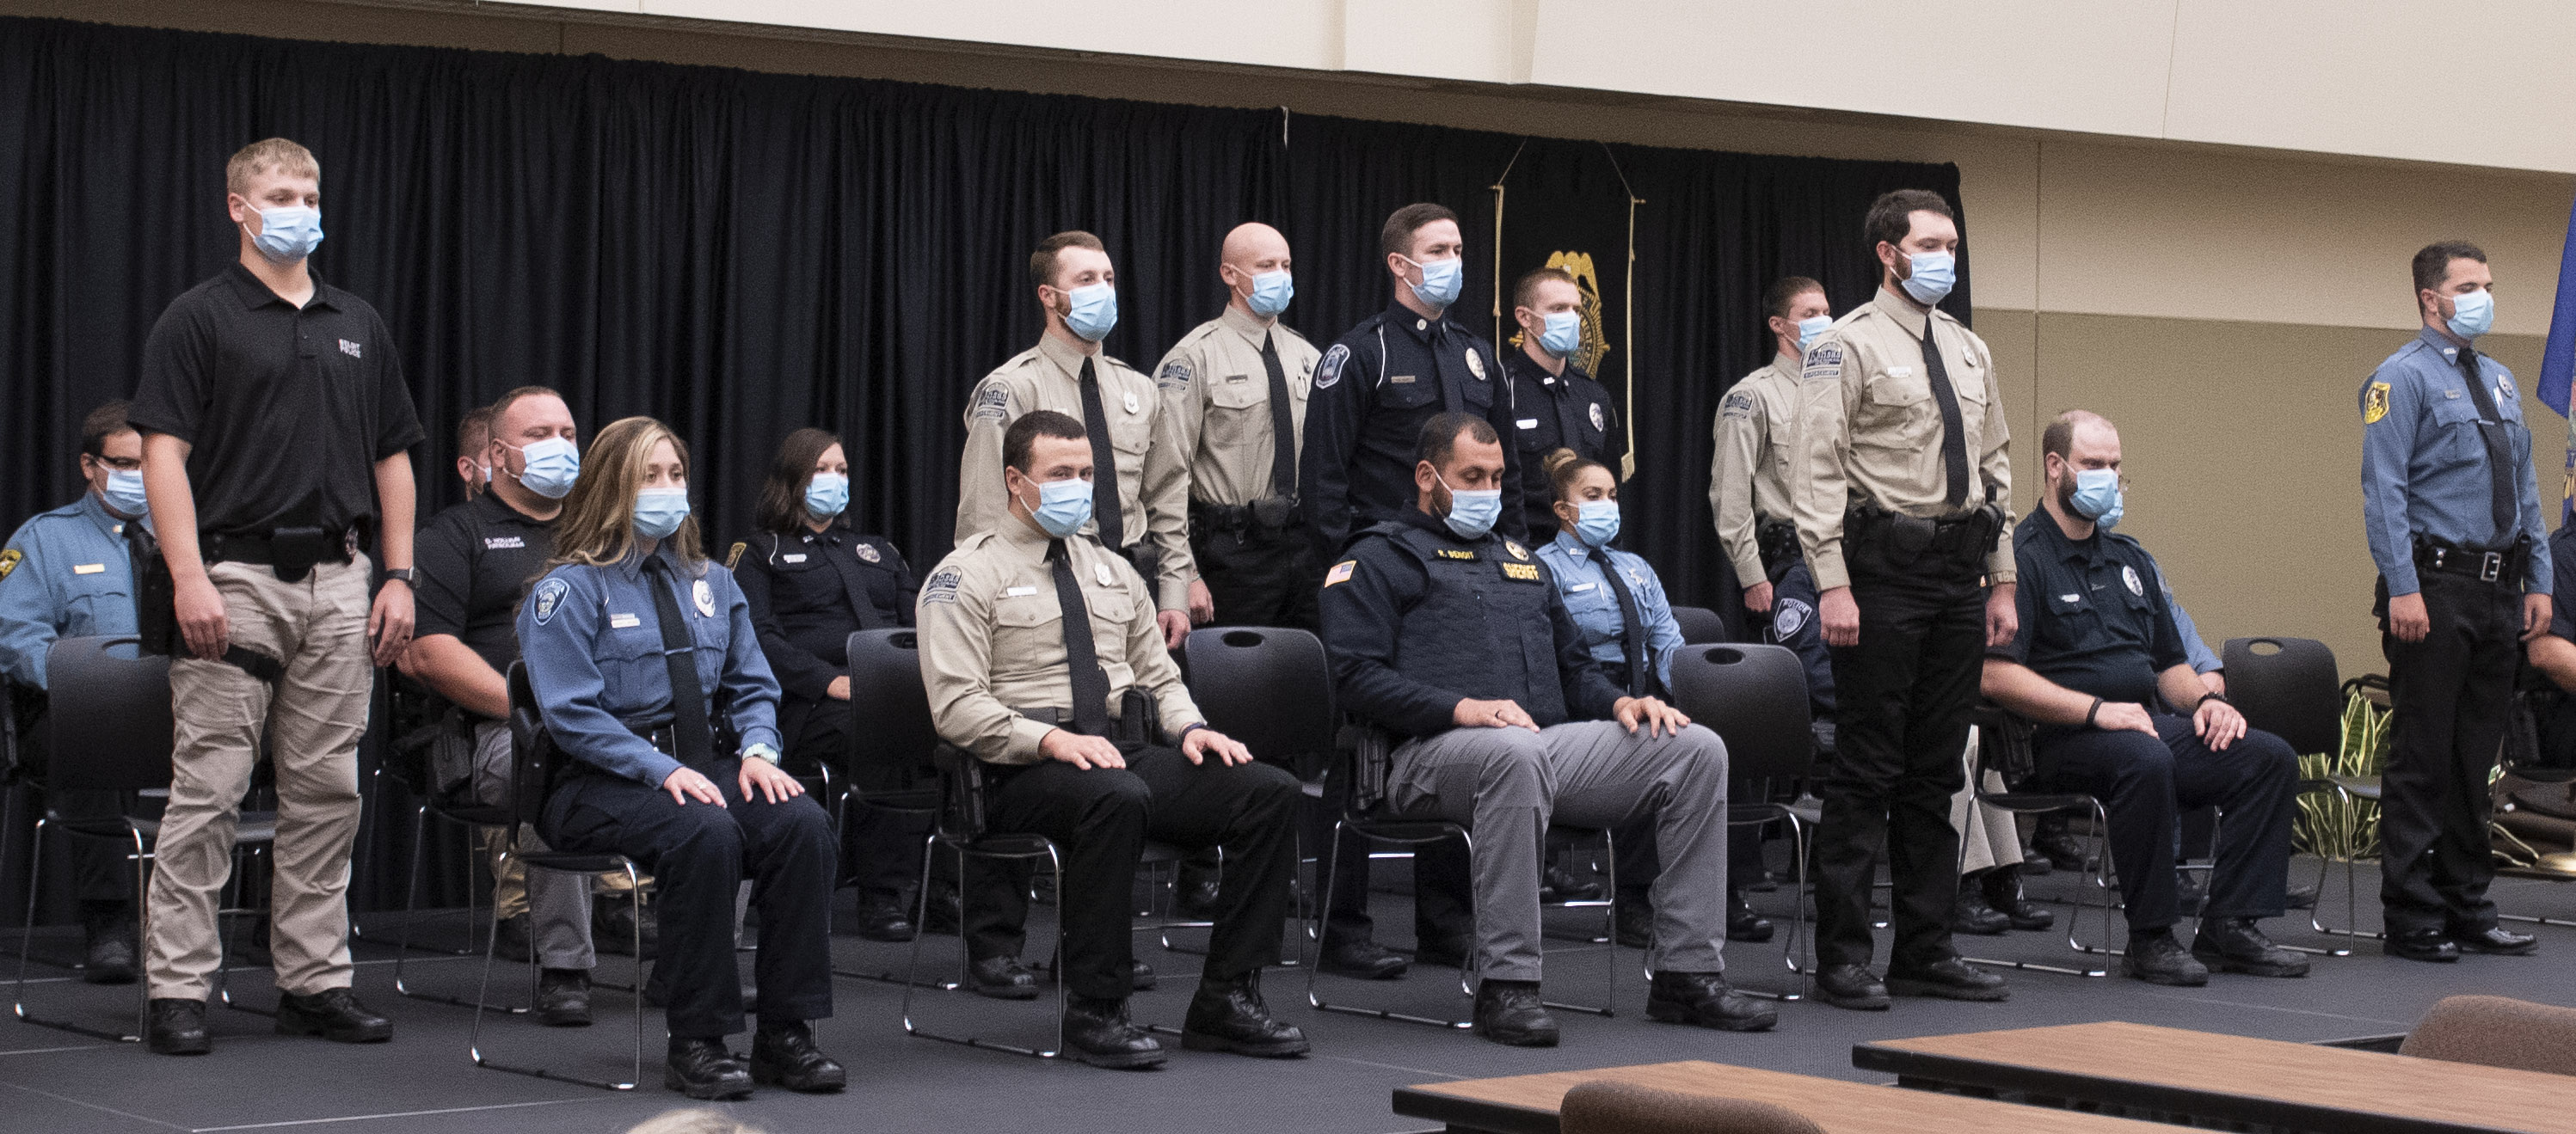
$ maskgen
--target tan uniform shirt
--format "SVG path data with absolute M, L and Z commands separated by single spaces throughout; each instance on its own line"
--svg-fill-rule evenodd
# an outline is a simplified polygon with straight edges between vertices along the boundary
M 1799 360 L 1788 356 L 1776 356 L 1771 364 L 1742 378 L 1725 397 L 1713 424 L 1714 448 L 1709 496 L 1718 535 L 1740 581 L 1749 587 L 1768 578 L 1758 550 L 1757 529 L 1762 520 L 1790 521 L 1794 513 L 1789 488 L 1798 408 Z
M 1154 373 L 1188 462 L 1189 499 L 1220 506 L 1246 505 L 1273 495 L 1271 475 L 1275 446 L 1267 370 L 1260 354 L 1266 336 L 1279 359 L 1291 399 L 1290 416 L 1293 440 L 1301 449 L 1307 400 L 1319 351 L 1298 333 L 1278 322 L 1266 327 L 1248 312 L 1230 303 L 1218 317 L 1195 328 L 1166 354 Z M 1292 466 L 1300 454 L 1291 451 Z
M 1790 490 L 1805 557 L 1820 591 L 1849 585 L 1843 550 L 1843 523 L 1847 507 L 1869 500 L 1888 510 L 1929 519 L 1963 515 L 1985 505 L 1991 485 L 1995 502 L 2009 508 L 2008 426 L 1989 350 L 1984 342 L 1946 313 L 1932 309 L 1933 337 L 1959 404 L 1972 482 L 1957 510 L 1947 506 L 1941 410 L 1932 391 L 1922 349 L 1927 314 L 1883 287 L 1871 302 L 1842 317 L 1806 351 L 1800 383 L 1800 412 Z M 1987 559 L 1987 578 L 1997 584 L 2014 581 L 2015 563 L 2008 524 Z
M 1161 609 L 1186 609 L 1188 584 L 1197 577 L 1186 535 L 1187 469 L 1152 380 L 1104 353 L 1091 355 L 1115 458 L 1126 545 L 1150 539 L 1163 550 L 1155 594 Z M 1084 421 L 1079 375 L 1084 355 L 1049 334 L 1033 348 L 1010 359 L 979 383 L 964 414 L 967 437 L 962 458 L 955 535 L 961 549 L 969 538 L 999 525 L 1007 516 L 1008 499 L 1002 472 L 1002 437 L 1012 421 L 1029 412 L 1048 409 Z M 1082 531 L 1097 535 L 1096 517 Z
M 991 763 L 1030 764 L 1042 761 L 1039 742 L 1056 724 L 1020 716 L 1013 709 L 1071 709 L 1072 694 L 1059 598 L 1047 553 L 1051 539 L 1027 521 L 1005 513 L 992 531 L 970 537 L 935 566 L 916 603 L 920 663 L 936 730 L 942 738 Z M 1166 738 L 1204 721 L 1164 645 L 1152 598 L 1129 565 L 1086 535 L 1065 541 L 1091 624 L 1095 653 L 1109 683 L 1107 710 L 1114 718 L 1129 687 L 1150 691 L 1157 701 Z

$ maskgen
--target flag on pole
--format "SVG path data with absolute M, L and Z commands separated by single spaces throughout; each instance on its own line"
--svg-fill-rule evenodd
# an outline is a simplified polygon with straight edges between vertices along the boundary
M 2576 416 L 2570 413 L 2571 387 L 2576 384 L 2576 207 L 2572 207 L 2550 326 L 2537 387 L 2538 394 L 2549 407 L 2569 419 L 2569 449 L 2562 484 L 2562 527 L 2576 517 Z

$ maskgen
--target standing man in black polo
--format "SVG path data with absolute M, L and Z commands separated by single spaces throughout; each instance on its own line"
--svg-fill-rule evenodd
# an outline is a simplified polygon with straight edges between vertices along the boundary
M 411 578 L 415 484 L 408 451 L 423 439 L 391 335 L 373 307 L 313 274 L 306 259 L 322 239 L 318 162 L 301 144 L 271 138 L 243 148 L 227 165 L 228 211 L 239 232 L 238 262 L 176 299 L 150 333 L 130 420 L 143 433 L 145 488 L 173 588 L 177 636 L 170 672 L 176 728 L 173 777 L 148 897 L 149 1046 L 168 1055 L 209 1051 L 203 1006 L 219 956 L 216 903 L 228 877 L 238 808 L 265 740 L 279 795 L 272 947 L 279 1000 L 275 1029 L 345 1042 L 384 1042 L 392 1027 L 353 996 L 346 899 L 350 854 L 360 815 L 355 754 L 367 721 L 374 667 L 393 663 L 413 633 Z M 370 603 L 368 541 L 379 535 L 387 582 Z
M 1520 330 L 1520 348 L 1504 358 L 1515 416 L 1511 447 L 1517 459 L 1525 535 L 1542 544 L 1556 531 L 1555 490 L 1547 470 L 1546 455 L 1561 447 L 1609 468 L 1614 478 L 1624 479 L 1623 459 L 1627 448 L 1609 393 L 1577 360 L 1584 343 L 1581 289 L 1572 275 L 1558 268 L 1540 268 L 1522 275 L 1513 288 L 1514 318 Z

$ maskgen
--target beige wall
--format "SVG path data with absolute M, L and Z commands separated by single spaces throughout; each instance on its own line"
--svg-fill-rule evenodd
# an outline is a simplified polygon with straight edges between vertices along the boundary
M 332 0 L 0 0 L 0 12 L 323 39 L 569 53 L 1159 101 L 1244 106 L 1658 145 L 1821 156 L 1955 162 L 1961 168 L 1981 332 L 1994 344 L 2016 411 L 2018 507 L 2032 504 L 2040 415 L 2083 405 L 2121 422 L 2139 496 L 2124 527 L 2155 549 L 2211 639 L 2259 632 L 2324 638 L 2352 673 L 2380 666 L 2367 609 L 2371 570 L 2359 526 L 2357 388 L 2364 375 L 2412 332 L 2406 258 L 2431 239 L 2465 236 L 2489 250 L 2499 282 L 2499 333 L 2486 345 L 2532 386 L 2576 176 L 2368 157 L 2370 153 L 2461 158 L 2486 143 L 2414 120 L 2384 76 L 2414 66 L 2314 4 L 2218 5 L 2199 0 L 2077 5 L 2048 0 L 2002 5 L 1960 24 L 1946 45 L 2009 71 L 2011 36 L 2048 44 L 2051 25 L 1994 17 L 2035 7 L 2138 22 L 2131 34 L 2180 44 L 2173 67 L 2212 73 L 2171 87 L 2163 138 L 2205 137 L 2228 145 L 2109 135 L 2148 128 L 2064 115 L 2099 112 L 2056 102 L 2144 98 L 2110 55 L 2164 56 L 2151 45 L 2099 46 L 2016 76 L 2015 101 L 1938 104 L 1953 122 L 1862 113 L 1896 85 L 1848 68 L 1876 92 L 1833 110 L 1773 106 L 1812 66 L 1726 104 L 1637 91 L 1676 72 L 1675 61 L 1634 56 L 1630 76 L 1589 91 L 1518 83 L 1565 83 L 1548 51 L 1595 33 L 1566 23 L 1556 0 L 1503 0 L 1522 23 L 1479 22 L 1487 0 L 1423 0 L 1406 8 L 1360 0 L 1288 0 L 1268 6 L 1127 3 L 1122 10 L 1162 12 L 1171 35 L 1199 44 L 1165 59 L 638 17 L 661 0 L 601 0 L 618 14 L 421 0 L 393 6 Z M 2495 92 L 2529 80 L 2537 42 L 2569 42 L 2576 6 L 2506 4 L 2428 9 L 2382 0 L 2347 0 L 2384 30 L 2436 19 L 2532 18 L 2482 45 L 2472 135 L 2541 108 Z M 977 15 L 978 36 L 1134 53 L 1142 42 L 1092 43 L 1056 25 L 1070 10 L 1054 4 L 914 6 L 742 0 L 690 13 L 729 20 L 780 11 L 886 13 L 933 22 Z M 1689 68 L 1739 83 L 1771 63 L 1693 23 L 1673 29 L 1674 43 L 1701 43 Z M 2557 496 L 2566 424 L 2526 396 L 2544 497 Z M 2397 124 L 2418 151 L 2327 137 L 2361 119 Z M 1662 0 L 1591 0 L 1605 26 L 1643 21 Z M 2275 126 L 2288 121 L 2322 154 L 2249 147 Z M 2555 122 L 2516 133 L 2533 146 L 2576 146 L 2576 134 Z M 1881 0 L 1823 4 L 1805 39 Z M 1298 30 L 1248 48 L 1261 20 L 1286 20 Z M 2576 160 L 2504 156 L 2492 163 L 2576 169 Z M 1380 56 L 1309 63 L 1360 42 Z M 1457 34 L 1413 34 L 1435 16 Z M 2201 38 L 2205 20 L 2243 35 Z M 2089 70 L 2104 70 L 2102 90 L 2083 92 Z M 1529 70 L 1472 82 L 1496 66 Z M 2458 99 L 2426 100 L 2446 118 Z

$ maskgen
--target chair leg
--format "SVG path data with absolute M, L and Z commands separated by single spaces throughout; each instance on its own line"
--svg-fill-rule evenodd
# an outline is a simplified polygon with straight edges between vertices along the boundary
M 138 974 L 138 985 L 145 989 L 144 1003 L 139 1011 L 132 1034 L 90 1027 L 68 1021 L 40 1018 L 30 1011 L 27 1001 L 27 967 L 30 959 L 39 888 L 35 881 L 41 877 L 44 837 L 49 822 L 40 816 L 35 827 L 27 876 L 28 900 L 22 929 L 13 1003 L 14 1014 L 20 1021 L 61 1031 L 117 1042 L 139 1042 L 148 1027 L 148 980 Z M 138 863 L 138 898 L 144 892 Z M 140 834 L 136 833 L 138 852 L 140 847 Z
M 1401 1013 L 1386 1009 L 1327 1002 L 1321 997 L 1317 986 L 1321 967 L 1320 963 L 1308 969 L 1307 999 L 1311 1007 L 1320 1010 L 1464 1030 L 1473 1027 L 1473 1020 L 1449 1020 Z M 1330 918 L 1338 860 L 1342 846 L 1342 834 L 1348 827 L 1347 822 L 1337 820 L 1332 830 L 1332 846 L 1328 854 L 1319 918 Z M 1380 841 L 1362 832 L 1364 838 Z M 1321 944 L 1319 936 L 1319 960 L 1321 955 Z M 1466 975 L 1462 970 L 1462 985 Z
M 1737 991 L 1745 995 L 1785 1002 L 1805 999 L 1811 978 L 1811 965 L 1801 966 L 1798 955 L 1798 947 L 1805 918 L 1807 867 L 1804 826 L 1801 820 L 1783 805 L 1773 804 L 1778 813 L 1773 817 L 1787 821 L 1795 863 L 1796 888 L 1793 892 L 1793 908 L 1783 935 L 1782 957 L 1785 968 L 1799 977 L 1794 989 L 1785 993 L 1739 987 Z M 1772 819 L 1746 821 L 1756 825 L 1767 825 Z
M 469 1034 L 469 1057 L 476 1067 L 541 1079 L 583 1085 L 618 1092 L 634 1091 L 641 1083 L 643 1059 L 644 974 L 641 953 L 641 882 L 633 861 L 621 858 L 620 863 L 632 883 L 628 891 L 636 925 L 632 964 L 636 990 L 633 994 L 634 1030 L 631 1076 L 621 1082 L 560 1073 L 541 1067 L 503 1064 L 485 1052 L 479 1033 L 488 1004 L 493 967 L 497 957 L 497 934 L 487 935 L 480 985 L 473 1003 L 473 1019 Z M 500 858 L 505 864 L 515 851 L 515 831 Z M 530 865 L 525 868 L 531 872 L 548 868 Z
M 1034 856 L 979 854 L 962 845 L 950 844 L 958 862 L 956 885 L 960 899 L 960 979 L 954 984 L 923 983 L 917 979 L 923 933 L 917 933 L 913 942 L 911 967 L 905 980 L 902 1013 L 903 1026 L 908 1035 L 960 1045 L 1043 1059 L 1061 1058 L 1065 1050 L 1063 1023 L 1068 981 L 1063 978 L 1064 934 L 1062 863 L 1060 855 L 1051 841 L 1045 845 L 1051 880 L 1058 898 L 1055 904 L 1056 937 L 1052 961 L 1058 975 L 1055 1041 L 1051 1047 L 1042 1048 L 1004 1043 L 979 1037 L 950 1035 L 929 1030 L 915 1016 L 912 1003 L 915 989 L 959 990 L 968 982 L 965 970 L 971 963 L 966 921 L 967 905 L 966 865 L 970 857 L 1009 859 Z M 929 891 L 930 865 L 926 854 L 923 873 L 922 902 L 926 909 Z M 934 846 L 940 841 L 935 833 L 930 837 Z
M 1615 1017 L 1615 994 L 1619 964 L 1615 925 L 1616 875 L 1615 837 L 1611 829 L 1605 828 L 1600 831 L 1609 889 L 1605 898 L 1596 902 L 1584 901 L 1570 901 L 1561 904 L 1561 908 L 1584 908 L 1597 905 L 1604 912 L 1603 935 L 1596 940 L 1603 945 L 1606 962 L 1604 997 L 1600 1007 L 1542 1000 L 1546 1007 L 1607 1017 Z
M 2107 848 L 2107 816 L 2098 800 L 2092 802 L 2095 821 L 2092 857 L 2097 865 L 2079 874 L 2079 885 L 2094 882 L 2101 890 L 2101 910 L 2105 934 L 2109 932 L 2115 892 L 2110 884 L 2112 869 Z M 2038 962 L 1971 957 L 1961 957 L 1970 964 L 2054 973 L 2085 978 L 2098 978 L 2110 975 L 2107 961 L 2082 968 Z M 2079 935 L 2080 916 L 2086 906 L 2079 895 L 2078 901 L 2070 908 L 2067 920 L 2068 947 L 2079 954 L 2110 956 L 2121 955 L 2121 950 L 2084 944 Z M 1966 850 L 1963 842 L 1958 867 L 1963 870 Z
M 2310 908 L 2311 929 L 2319 934 L 2344 936 L 2348 942 L 2343 950 L 2329 955 L 2352 956 L 2362 938 L 2385 940 L 2384 932 L 2360 931 L 2355 924 L 2339 928 L 2326 926 L 2321 920 L 2323 892 L 2331 862 L 2320 855 L 2318 881 L 2319 901 Z M 2357 860 L 2348 856 L 2344 861 L 2347 919 L 2354 922 L 2358 921 L 2357 874 Z M 2357 805 L 2355 798 L 2341 784 L 2331 784 L 2345 810 Z
M 925 837 L 921 886 L 916 891 L 913 946 L 908 970 L 900 976 L 891 970 L 868 972 L 834 967 L 831 975 L 888 984 L 946 991 L 962 987 L 962 982 L 935 981 L 916 983 L 921 939 L 930 935 L 925 927 L 930 895 L 930 857 L 937 847 L 936 833 Z M 960 928 L 961 946 L 963 942 L 963 924 Z M 869 806 L 863 799 L 859 806 Z

